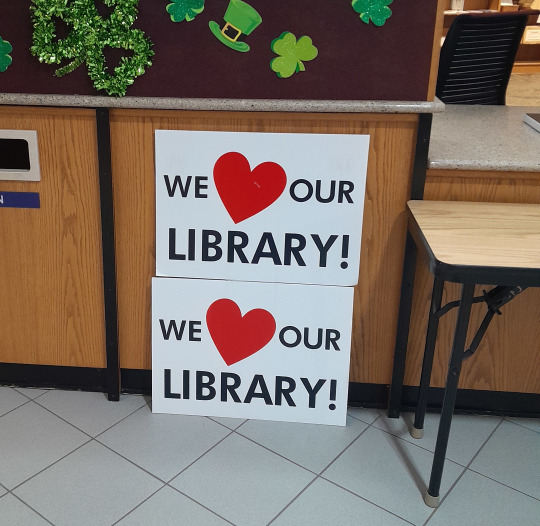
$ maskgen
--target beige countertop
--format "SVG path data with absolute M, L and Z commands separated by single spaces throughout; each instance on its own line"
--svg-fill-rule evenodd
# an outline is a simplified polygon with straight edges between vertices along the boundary
M 99 107 L 120 108 L 180 110 L 215 111 L 255 111 L 324 113 L 427 113 L 441 112 L 445 107 L 438 99 L 434 102 L 420 101 L 374 101 L 362 100 L 340 101 L 322 100 L 234 99 L 195 99 L 148 97 L 123 97 L 119 98 L 98 96 L 60 95 L 52 95 L 0 93 L 0 105 L 18 105 L 72 107 L 81 107 L 94 108 Z
M 524 113 L 540 113 L 540 107 L 461 105 L 446 105 L 444 112 L 434 114 L 428 159 L 428 168 L 446 170 L 475 170 L 540 172 L 540 133 L 522 121 Z

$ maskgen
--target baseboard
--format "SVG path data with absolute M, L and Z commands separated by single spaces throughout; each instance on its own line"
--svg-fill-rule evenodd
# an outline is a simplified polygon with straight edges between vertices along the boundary
M 41 365 L 34 365 L 7 363 L 0 363 L 0 385 L 7 385 L 21 387 L 56 388 L 70 390 L 78 390 L 102 392 L 106 392 L 106 369 L 96 368 Z
M 0 385 L 106 392 L 106 369 L 93 368 L 0 363 Z M 456 405 L 456 413 L 488 414 L 518 417 L 540 417 L 540 394 L 460 389 L 457 394 Z M 349 386 L 349 405 L 383 409 L 387 406 L 389 385 L 351 382 Z M 121 376 L 122 393 L 151 394 L 151 370 L 121 369 Z M 403 411 L 414 410 L 418 394 L 418 386 L 404 386 L 401 407 Z M 444 392 L 443 388 L 430 388 L 428 411 L 437 412 L 441 409 Z
M 468 414 L 478 414 L 520 417 L 533 417 L 540 418 L 540 394 L 512 392 L 458 389 L 455 408 L 455 413 Z M 350 382 L 349 387 L 349 405 L 385 409 L 387 404 L 389 385 L 354 383 Z M 402 396 L 401 411 L 414 411 L 418 397 L 418 386 L 404 386 Z M 444 389 L 431 387 L 429 391 L 427 412 L 440 412 L 444 395 Z

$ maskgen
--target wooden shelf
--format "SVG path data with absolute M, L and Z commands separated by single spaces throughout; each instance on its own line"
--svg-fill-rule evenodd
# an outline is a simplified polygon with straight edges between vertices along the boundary
M 464 5 L 464 11 L 457 11 L 451 10 L 451 0 L 445 0 L 445 7 L 443 27 L 443 38 L 445 37 L 451 24 L 457 16 L 467 13 L 478 12 L 497 12 L 506 10 L 501 4 L 501 0 L 465 0 Z M 540 72 L 540 41 L 539 43 L 521 44 L 518 51 L 513 70 L 514 73 L 536 73 Z M 540 17 L 536 15 L 531 15 L 528 22 L 528 26 L 536 26 L 540 29 L 539 21 Z

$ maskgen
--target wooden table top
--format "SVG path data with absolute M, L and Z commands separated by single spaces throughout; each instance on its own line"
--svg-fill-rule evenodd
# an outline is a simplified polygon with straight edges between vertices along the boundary
M 505 271 L 511 271 L 509 275 L 516 277 L 522 269 L 527 282 L 532 285 L 537 281 L 540 286 L 540 204 L 493 203 L 421 201 L 409 201 L 408 206 L 412 221 L 411 231 L 417 242 L 423 245 L 431 264 L 466 268 L 470 271 L 474 271 L 474 267 L 490 268 L 501 275 L 502 280 Z M 461 281 L 459 278 L 451 281 Z

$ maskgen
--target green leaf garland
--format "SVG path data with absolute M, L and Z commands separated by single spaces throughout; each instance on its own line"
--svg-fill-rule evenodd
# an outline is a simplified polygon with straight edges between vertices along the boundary
M 8 54 L 13 50 L 11 45 L 8 41 L 4 41 L 0 35 L 0 72 L 5 72 L 12 62 L 12 57 Z
M 371 20 L 375 26 L 381 26 L 385 24 L 386 20 L 392 15 L 392 11 L 388 6 L 394 0 L 352 0 L 352 6 L 355 12 L 359 13 L 361 20 L 367 24 Z
M 89 75 L 97 90 L 105 90 L 109 95 L 124 96 L 128 86 L 133 84 L 135 78 L 143 74 L 152 63 L 150 59 L 154 54 L 151 42 L 141 30 L 131 28 L 137 17 L 138 0 L 102 0 L 105 5 L 114 9 L 106 20 L 97 11 L 94 0 L 32 0 L 31 12 L 34 29 L 31 53 L 41 61 L 50 64 L 59 64 L 66 60 L 72 60 L 69 64 L 56 70 L 56 76 L 62 76 L 73 71 L 82 64 L 86 63 Z M 107 70 L 103 51 L 105 47 L 128 50 L 134 52 L 131 57 L 123 57 L 112 75 Z M 72 28 L 69 34 L 63 39 L 57 39 L 55 20 L 58 18 Z

